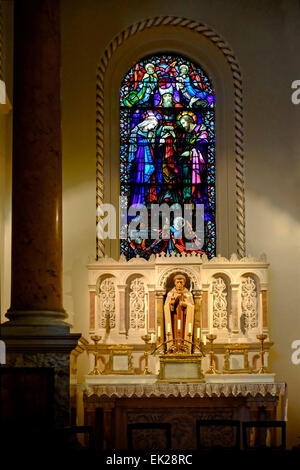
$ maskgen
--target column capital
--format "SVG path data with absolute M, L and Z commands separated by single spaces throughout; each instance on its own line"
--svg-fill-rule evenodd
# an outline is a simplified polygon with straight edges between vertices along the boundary
M 268 282 L 261 282 L 260 285 L 260 290 L 263 291 L 267 291 L 268 289 Z
M 155 292 L 157 298 L 163 298 L 165 294 L 165 291 L 161 289 L 156 289 Z
M 116 286 L 119 291 L 125 291 L 127 286 L 126 284 L 117 284 Z
M 192 293 L 195 298 L 199 298 L 200 300 L 202 297 L 202 290 L 200 289 L 192 289 Z
M 230 286 L 232 290 L 238 290 L 240 286 L 240 283 L 231 283 Z
M 202 286 L 202 291 L 208 291 L 210 287 L 210 284 L 208 283 L 203 283 Z

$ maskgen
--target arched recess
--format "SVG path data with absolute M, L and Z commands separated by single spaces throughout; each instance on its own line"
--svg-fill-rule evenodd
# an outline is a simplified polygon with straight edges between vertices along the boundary
M 145 313 L 146 305 L 146 285 L 144 276 L 137 274 L 132 274 L 127 278 L 126 283 L 126 296 L 125 294 L 126 302 L 126 329 L 127 335 L 129 330 L 133 333 L 138 332 L 142 329 L 146 329 L 146 317 Z
M 216 92 L 216 189 L 217 251 L 228 257 L 233 252 L 237 252 L 239 256 L 245 256 L 245 218 L 244 173 L 242 79 L 239 65 L 231 49 L 225 41 L 208 26 L 183 18 L 162 17 L 148 19 L 131 26 L 116 36 L 107 47 L 98 67 L 97 80 L 96 108 L 97 116 L 96 127 L 97 149 L 97 209 L 103 202 L 112 204 L 118 209 L 119 185 L 119 89 L 123 77 L 134 63 L 148 55 L 168 52 L 182 55 L 197 63 L 204 68 L 212 79 Z M 102 239 L 101 212 L 97 212 L 98 235 L 97 240 L 97 258 L 107 255 L 119 259 L 119 240 Z
M 99 276 L 96 283 L 96 328 L 109 330 L 116 327 L 116 279 L 114 275 L 109 274 Z
M 215 273 L 212 278 L 212 283 L 211 287 L 212 291 L 212 328 L 216 328 L 218 330 L 224 330 L 230 331 L 231 329 L 231 295 L 231 280 L 226 274 L 222 273 Z
M 248 273 L 244 273 L 241 277 L 241 282 L 240 286 L 241 290 L 241 317 L 240 322 L 241 326 L 241 330 L 244 334 L 248 332 L 255 331 L 256 329 L 261 330 L 263 326 L 259 327 L 262 323 L 262 315 L 260 297 L 260 282 L 259 278 L 255 273 L 250 272 Z

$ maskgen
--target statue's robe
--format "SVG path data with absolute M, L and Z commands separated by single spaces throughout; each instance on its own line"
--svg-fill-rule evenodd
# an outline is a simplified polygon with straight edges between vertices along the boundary
M 188 305 L 185 309 L 185 317 L 184 334 L 184 338 L 183 338 L 182 333 L 183 326 L 181 323 L 181 336 L 184 340 L 192 341 L 193 337 L 189 338 L 189 324 L 191 324 L 192 334 L 193 336 L 194 314 L 194 302 L 193 297 L 190 291 L 186 288 L 184 288 L 182 293 L 178 293 L 175 287 L 168 292 L 165 302 L 164 307 L 165 331 L 166 339 L 173 340 L 173 332 L 177 330 L 177 325 L 178 324 L 174 325 L 174 315 L 176 315 L 175 308 L 172 308 L 171 301 L 173 297 L 175 300 L 183 294 L 183 301 Z M 170 334 L 171 335 L 167 336 L 168 328 L 168 324 L 170 324 Z M 173 342 L 169 342 L 166 349 L 169 349 Z M 179 303 L 176 309 L 180 308 Z M 191 349 L 189 346 L 189 352 Z

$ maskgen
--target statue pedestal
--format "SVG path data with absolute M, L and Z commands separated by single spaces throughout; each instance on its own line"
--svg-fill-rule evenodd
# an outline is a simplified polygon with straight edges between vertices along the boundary
M 204 378 L 201 367 L 202 354 L 175 354 L 173 355 L 169 354 L 165 354 L 160 356 L 160 368 L 159 379 L 160 381 L 175 382 L 204 382 Z

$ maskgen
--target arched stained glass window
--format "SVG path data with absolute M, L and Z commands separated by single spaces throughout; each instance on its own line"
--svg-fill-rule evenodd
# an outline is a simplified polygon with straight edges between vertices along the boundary
M 122 223 L 126 228 L 126 234 L 121 241 L 120 252 L 129 259 L 138 255 L 147 258 L 154 253 L 188 253 L 194 251 L 207 254 L 209 258 L 215 256 L 216 237 L 215 206 L 215 93 L 210 79 L 201 67 L 180 56 L 167 54 L 146 57 L 131 68 L 122 81 L 120 92 L 120 188 L 123 208 L 121 217 Z M 153 207 L 172 209 L 160 212 L 158 218 L 154 216 Z M 124 206 L 132 208 L 124 211 Z

